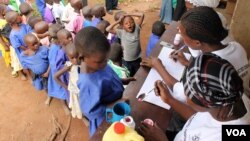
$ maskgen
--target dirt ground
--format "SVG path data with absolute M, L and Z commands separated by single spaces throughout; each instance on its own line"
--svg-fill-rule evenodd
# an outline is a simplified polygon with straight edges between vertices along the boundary
M 21 81 L 20 78 L 12 78 L 10 74 L 10 69 L 6 68 L 2 58 L 0 58 L 0 116 L 0 141 L 48 141 L 49 138 L 55 131 L 54 121 L 56 120 L 60 124 L 63 133 L 66 130 L 70 117 L 65 115 L 64 111 L 61 105 L 60 101 L 54 99 L 49 107 L 44 104 L 46 97 L 45 92 L 39 92 L 34 89 L 29 81 Z M 123 10 L 129 12 L 136 12 L 136 11 L 145 13 L 145 18 L 141 33 L 141 43 L 143 48 L 145 48 L 150 34 L 151 30 L 152 23 L 158 19 L 161 0 L 131 0 L 127 1 L 123 0 L 123 2 L 118 6 Z M 72 118 L 70 125 L 69 131 L 66 137 L 67 141 L 88 141 L 88 129 L 81 120 Z M 92 0 L 88 2 L 91 6 L 97 3 L 103 3 L 103 0 Z M 107 14 L 105 19 L 111 22 L 113 21 L 113 16 Z M 62 141 L 62 136 L 60 133 L 56 141 Z

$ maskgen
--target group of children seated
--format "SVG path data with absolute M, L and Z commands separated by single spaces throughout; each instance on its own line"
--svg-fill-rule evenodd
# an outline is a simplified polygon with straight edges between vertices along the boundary
M 123 11 L 117 12 L 114 17 L 116 21 L 113 25 L 102 18 L 105 16 L 105 10 L 102 5 L 88 6 L 82 7 L 82 0 L 69 0 L 69 3 L 65 6 L 58 0 L 51 0 L 41 1 L 37 0 L 36 4 L 41 16 L 35 16 L 33 7 L 28 3 L 24 2 L 20 4 L 19 9 L 20 13 L 12 9 L 9 9 L 7 5 L 0 4 L 0 27 L 1 31 L 0 48 L 7 66 L 11 66 L 13 71 L 11 73 L 13 77 L 21 76 L 21 80 L 31 80 L 34 87 L 38 90 L 45 90 L 48 96 L 45 102 L 48 106 L 53 98 L 61 100 L 65 111 L 68 115 L 71 109 L 71 116 L 83 119 L 85 124 L 89 126 L 90 130 L 90 137 L 94 134 L 97 128 L 105 118 L 105 111 L 106 105 L 121 98 L 125 87 L 131 81 L 135 81 L 134 75 L 140 67 L 141 57 L 140 32 L 141 26 L 144 19 L 144 13 L 139 13 L 129 14 Z M 148 55 L 165 30 L 165 26 L 160 22 L 155 22 L 149 45 Z M 134 16 L 139 18 L 137 24 L 133 18 Z

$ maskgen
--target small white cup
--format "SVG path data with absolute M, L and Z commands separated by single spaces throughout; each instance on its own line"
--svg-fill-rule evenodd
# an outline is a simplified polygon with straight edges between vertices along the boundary
M 175 36 L 174 41 L 174 45 L 177 45 L 175 46 L 179 45 L 182 39 L 182 37 L 178 32 Z

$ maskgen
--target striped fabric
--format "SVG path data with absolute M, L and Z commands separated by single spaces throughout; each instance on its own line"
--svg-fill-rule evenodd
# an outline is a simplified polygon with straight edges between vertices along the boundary
M 229 62 L 211 53 L 206 53 L 201 55 L 194 59 L 187 70 L 186 75 L 183 80 L 185 93 L 193 102 L 201 106 L 209 108 L 212 107 L 218 107 L 230 105 L 234 103 L 239 99 L 240 99 L 243 93 L 243 82 L 234 68 Z

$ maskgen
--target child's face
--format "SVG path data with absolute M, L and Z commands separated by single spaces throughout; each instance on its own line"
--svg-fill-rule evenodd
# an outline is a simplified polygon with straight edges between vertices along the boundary
M 28 48 L 32 50 L 33 51 L 37 51 L 39 48 L 40 44 L 37 38 L 35 37 L 33 38 L 28 42 L 27 43 Z
M 59 43 L 61 46 L 65 46 L 72 42 L 72 38 L 68 38 L 67 36 L 62 34 L 58 34 L 57 36 Z
M 67 54 L 68 57 L 70 62 L 74 65 L 77 65 L 78 64 L 77 59 L 77 54 Z
M 126 31 L 131 33 L 134 32 L 135 27 L 135 23 L 132 17 L 125 17 L 123 23 L 123 29 Z
M 84 61 L 86 64 L 86 65 L 88 68 L 89 69 L 93 71 L 97 71 L 102 69 L 107 65 L 108 53 L 102 53 L 99 52 L 92 54 L 88 56 L 86 56 L 84 57 Z

